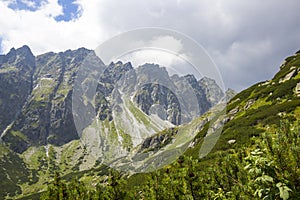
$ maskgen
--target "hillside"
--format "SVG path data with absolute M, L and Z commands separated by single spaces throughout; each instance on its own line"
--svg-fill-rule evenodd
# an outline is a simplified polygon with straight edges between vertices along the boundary
M 270 191 L 260 192 L 261 196 L 276 193 L 271 199 L 291 193 L 296 197 L 298 172 L 299 137 L 295 132 L 300 114 L 300 52 L 286 59 L 273 79 L 256 84 L 234 96 L 232 91 L 227 91 L 227 98 L 231 99 L 225 108 L 226 100 L 222 99 L 224 94 L 212 79 L 204 78 L 197 81 L 193 75 L 179 76 L 169 76 L 164 68 L 153 64 L 146 64 L 136 69 L 128 63 L 119 62 L 104 66 L 92 51 L 83 48 L 73 51 L 69 50 L 61 53 L 48 53 L 37 56 L 32 55 L 29 48 L 25 46 L 17 50 L 13 49 L 6 55 L 0 56 L 0 107 L 1 113 L 0 175 L 1 179 L 0 190 L 1 197 L 36 198 L 49 187 L 45 199 L 53 195 L 60 195 L 60 187 L 79 187 L 82 191 L 80 199 L 93 198 L 84 195 L 97 195 L 105 199 L 120 198 L 131 199 L 136 198 L 163 199 L 168 196 L 172 199 L 184 198 L 197 199 L 230 199 L 240 192 L 244 199 L 258 197 L 258 185 L 262 185 Z M 96 84 L 96 94 L 90 94 L 88 90 L 79 90 L 92 82 L 87 76 L 77 91 L 73 89 L 78 69 L 88 55 L 92 65 L 104 70 Z M 272 177 L 273 185 L 270 183 L 248 186 L 258 175 L 250 176 L 245 167 L 259 157 L 250 157 L 255 150 L 258 155 L 265 154 L 264 161 L 274 169 L 275 175 L 258 168 L 263 174 Z M 292 150 L 288 148 L 281 154 L 293 161 L 290 166 L 277 166 L 280 160 L 272 161 L 272 148 L 283 148 L 284 143 L 273 143 L 281 137 L 276 132 L 282 133 L 284 139 L 291 144 Z M 83 118 L 79 130 L 72 108 L 72 93 L 78 91 L 84 103 L 78 105 L 92 111 L 96 115 L 82 115 L 77 109 L 75 114 Z M 243 189 L 231 179 L 225 178 L 224 174 L 234 177 L 248 187 Z M 190 94 L 191 90 L 195 100 L 184 102 L 183 94 Z M 286 169 L 286 176 L 282 177 L 277 174 L 279 169 Z M 268 136 L 264 133 L 274 136 L 267 145 L 265 141 Z M 287 121 L 293 128 L 284 128 L 283 121 Z M 294 179 L 290 178 L 291 169 L 295 169 Z M 121 174 L 109 168 L 122 169 Z M 163 81 L 163 84 L 152 84 L 156 81 Z M 143 82 L 149 83 L 137 88 Z M 56 186 L 51 184 L 53 180 L 57 182 Z M 152 73 L 157 74 L 154 81 Z M 75 177 L 81 179 L 72 182 Z M 158 183 L 161 188 L 154 188 Z M 195 111 L 195 101 L 198 108 Z
M 227 114 L 221 137 L 220 138 L 214 148 L 214 151 L 225 150 L 235 147 L 242 147 L 249 142 L 252 137 L 258 136 L 263 132 L 267 131 L 271 126 L 279 126 L 282 120 L 288 120 L 292 122 L 298 120 L 300 117 L 300 60 L 300 54 L 299 50 L 296 54 L 287 58 L 280 67 L 280 71 L 270 80 L 258 83 L 254 85 L 234 96 L 227 105 Z M 234 139 L 235 143 L 232 145 L 229 141 Z M 192 151 L 196 152 L 197 146 Z M 206 134 L 204 132 L 199 134 L 201 135 Z M 199 147 L 200 142 L 197 142 Z
M 291 122 L 296 121 L 300 118 L 300 53 L 299 51 L 294 55 L 289 57 L 281 64 L 279 72 L 270 80 L 258 83 L 235 95 L 228 103 L 226 107 L 226 114 L 221 117 L 224 124 L 221 128 L 222 133 L 218 139 L 217 143 L 213 147 L 212 151 L 205 159 L 212 157 L 219 152 L 226 151 L 230 149 L 242 148 L 251 144 L 251 138 L 259 136 L 274 126 L 279 127 L 283 120 L 287 120 Z M 205 136 L 209 135 L 207 132 L 211 122 L 207 122 L 195 137 L 190 146 L 185 153 L 185 155 L 199 158 L 199 152 L 203 143 Z M 203 119 L 200 118 L 196 120 L 203 122 Z M 213 138 L 213 135 L 208 136 Z
M 0 192 L 2 196 L 20 196 L 45 190 L 46 183 L 54 177 L 55 171 L 60 171 L 64 175 L 91 173 L 94 169 L 98 172 L 105 165 L 129 169 L 133 172 L 150 170 L 152 164 L 162 166 L 173 161 L 183 152 L 199 128 L 196 122 L 188 123 L 206 112 L 219 101 L 223 98 L 224 93 L 214 80 L 204 77 L 199 81 L 192 75 L 176 75 L 170 76 L 165 68 L 155 64 L 146 63 L 141 66 L 133 66 L 129 63 L 116 62 L 105 66 L 93 51 L 83 48 L 57 53 L 49 52 L 35 57 L 27 45 L 17 49 L 12 48 L 8 54 L 0 56 L 0 117 L 1 165 L 2 169 L 0 173 L 2 179 Z M 170 137 L 166 137 L 162 145 L 159 140 L 147 145 L 147 138 L 157 134 L 162 134 L 177 129 L 179 134 L 172 134 L 177 141 L 170 141 Z M 167 161 L 163 165 L 154 161 L 159 157 L 165 157 Z M 148 148 L 160 150 L 156 155 L 152 155 Z M 178 125 L 183 125 L 180 128 L 173 128 Z M 171 144 L 163 149 L 166 144 Z
M 153 172 L 136 174 L 128 177 L 129 173 L 110 170 L 106 180 L 100 180 L 92 190 L 87 184 L 83 185 L 84 179 L 79 182 L 73 181 L 67 182 L 56 177 L 53 184 L 49 185 L 48 189 L 42 199 L 51 199 L 57 195 L 61 195 L 67 198 L 72 197 L 96 199 L 298 199 L 300 188 L 299 180 L 300 176 L 300 160 L 299 87 L 300 51 L 287 59 L 280 67 L 280 71 L 270 80 L 256 84 L 236 95 L 228 104 L 226 115 L 219 115 L 224 123 L 223 131 L 214 147 L 208 156 L 201 158 L 199 154 L 206 139 L 218 134 L 218 125 L 214 132 L 209 132 L 209 122 L 204 119 L 210 114 L 197 118 L 190 123 L 201 123 L 200 129 L 194 140 L 191 141 L 186 152 L 173 163 Z M 158 152 L 157 147 L 166 146 L 178 132 L 178 128 L 173 128 L 162 132 L 146 139 L 142 145 L 147 151 Z M 152 141 L 156 141 L 154 148 L 149 145 Z M 75 186 L 78 189 L 72 190 Z

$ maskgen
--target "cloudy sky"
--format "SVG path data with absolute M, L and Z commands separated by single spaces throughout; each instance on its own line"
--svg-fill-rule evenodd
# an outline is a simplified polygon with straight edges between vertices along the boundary
M 93 49 L 113 36 L 129 30 L 144 27 L 160 27 L 175 30 L 185 34 L 192 38 L 205 49 L 219 68 L 226 87 L 230 87 L 238 91 L 247 87 L 259 81 L 270 79 L 277 71 L 284 58 L 295 53 L 300 47 L 300 0 L 244 0 L 163 0 L 159 1 L 151 0 L 36 0 L 0 0 L 0 52 L 3 54 L 8 52 L 11 47 L 18 47 L 27 44 L 36 55 L 50 51 L 60 52 L 69 49 L 75 49 L 82 46 Z

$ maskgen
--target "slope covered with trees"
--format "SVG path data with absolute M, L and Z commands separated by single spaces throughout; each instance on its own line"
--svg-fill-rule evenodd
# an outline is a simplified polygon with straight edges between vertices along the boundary
M 111 171 L 103 181 L 97 183 L 94 188 L 89 187 L 76 178 L 69 182 L 62 180 L 57 173 L 54 180 L 48 187 L 46 193 L 42 195 L 42 199 L 297 199 L 300 195 L 300 133 L 300 126 L 299 122 L 292 123 L 284 121 L 280 124 L 280 128 L 272 128 L 260 137 L 255 137 L 251 139 L 252 145 L 241 149 L 237 149 L 219 153 L 216 159 L 208 163 L 190 157 L 182 156 L 173 164 L 162 169 L 149 174 L 140 174 L 127 178 L 126 174 L 122 174 L 116 171 Z

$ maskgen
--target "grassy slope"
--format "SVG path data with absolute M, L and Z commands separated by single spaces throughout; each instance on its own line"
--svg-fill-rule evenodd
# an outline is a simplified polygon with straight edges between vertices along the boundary
M 214 156 L 214 152 L 225 151 L 232 148 L 246 145 L 250 143 L 250 138 L 258 135 L 263 132 L 271 126 L 278 126 L 282 119 L 296 120 L 299 116 L 300 106 L 300 99 L 294 92 L 296 84 L 300 82 L 300 54 L 298 53 L 286 59 L 285 63 L 281 66 L 281 70 L 275 75 L 273 79 L 265 82 L 258 83 L 239 93 L 228 103 L 227 110 L 227 116 L 233 118 L 224 125 L 221 136 L 219 139 L 212 152 L 206 159 L 213 158 Z M 205 128 L 196 137 L 197 144 L 185 153 L 194 157 L 198 157 L 198 152 L 203 141 L 203 137 L 206 133 L 208 127 Z M 282 82 L 281 81 L 285 76 L 296 69 L 296 74 L 289 80 Z M 228 140 L 232 140 L 232 139 L 236 140 L 236 144 L 228 144 Z M 235 109 L 237 112 L 233 114 Z
M 300 98 L 294 94 L 294 89 L 300 81 L 300 50 L 297 54 L 287 58 L 280 71 L 276 74 L 272 80 L 264 82 L 258 83 L 239 93 L 227 104 L 227 116 L 233 119 L 224 124 L 221 136 L 210 154 L 200 160 L 203 166 L 210 165 L 215 158 L 218 158 L 232 149 L 238 148 L 249 145 L 254 141 L 249 138 L 259 135 L 271 126 L 278 126 L 282 120 L 287 118 L 292 121 L 300 118 Z M 210 124 L 206 123 L 201 131 L 194 137 L 194 145 L 188 149 L 185 153 L 186 156 L 191 156 L 195 158 L 199 158 L 199 152 L 203 142 L 203 140 L 209 128 Z M 136 174 L 129 178 L 128 182 L 130 186 L 138 185 L 142 183 L 146 174 Z M 282 79 L 294 69 L 298 70 L 298 74 L 285 82 L 278 83 Z M 236 140 L 236 143 L 230 145 L 227 141 L 232 139 Z M 245 106 L 253 101 L 248 108 Z M 239 111 L 233 114 L 235 109 Z

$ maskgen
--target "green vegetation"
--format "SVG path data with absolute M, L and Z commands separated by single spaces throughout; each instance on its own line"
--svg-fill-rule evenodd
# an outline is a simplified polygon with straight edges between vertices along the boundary
M 2 74 L 12 72 L 17 72 L 18 70 L 16 67 L 12 66 L 9 65 L 5 63 L 5 64 L 2 65 L 0 71 L 0 73 L 4 73 Z
M 126 176 L 114 171 L 110 171 L 109 176 L 96 184 L 93 188 L 88 187 L 76 178 L 70 182 L 60 179 L 58 173 L 52 183 L 48 186 L 48 190 L 43 194 L 42 199 L 238 199 L 298 199 L 300 192 L 300 170 L 299 166 L 300 160 L 300 125 L 299 121 L 291 123 L 287 121 L 280 123 L 280 128 L 272 127 L 260 137 L 251 137 L 252 146 L 235 149 L 225 152 L 219 152 L 215 159 L 205 163 L 198 159 L 193 159 L 190 157 L 182 156 L 176 162 L 157 171 L 147 174 L 139 174 L 132 176 L 127 179 Z
M 147 126 L 150 126 L 151 124 L 149 119 L 146 114 L 139 109 L 134 105 L 132 101 L 128 100 L 126 100 L 126 104 L 127 104 L 129 109 L 134 116 L 136 117 L 137 121 Z
M 133 147 L 132 138 L 130 134 L 125 133 L 122 129 L 118 129 L 118 132 L 122 138 L 123 139 L 122 144 L 123 148 L 127 148 L 129 150 Z
M 237 141 L 234 145 L 237 146 L 242 147 L 249 143 L 249 139 L 253 136 L 257 136 L 266 131 L 269 126 L 275 125 L 279 126 L 281 120 L 286 119 L 292 122 L 299 118 L 300 99 L 294 94 L 294 89 L 300 81 L 299 71 L 300 61 L 300 55 L 296 54 L 286 59 L 286 62 L 281 66 L 281 70 L 275 75 L 273 79 L 265 82 L 258 83 L 239 93 L 229 102 L 227 109 L 230 120 L 224 125 L 222 134 L 213 151 L 214 152 L 231 149 L 233 147 L 227 143 L 228 140 L 233 139 Z M 294 72 L 293 76 L 287 78 L 285 77 L 292 72 Z M 198 133 L 203 136 L 205 132 Z
M 21 187 L 19 185 L 23 183 L 33 184 L 37 180 L 35 174 L 30 171 L 19 156 L 5 147 L 0 144 L 0 148 L 1 152 L 0 167 L 0 199 L 4 199 L 6 197 L 13 197 L 22 193 Z
M 126 185 L 126 181 L 121 174 L 116 171 L 111 170 L 103 183 L 97 185 L 95 190 L 88 189 L 86 185 L 81 181 L 77 178 L 74 178 L 71 182 L 67 183 L 62 179 L 58 173 L 55 174 L 54 181 L 49 185 L 48 189 L 41 197 L 42 200 L 51 199 L 91 199 L 108 199 L 106 200 L 115 199 L 122 199 L 128 195 L 130 195 L 126 191 L 124 187 Z
M 27 140 L 29 139 L 25 136 L 27 135 L 22 134 L 20 131 L 13 131 L 12 129 L 11 133 L 13 136 L 21 138 L 21 139 L 26 141 Z

